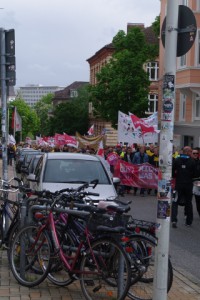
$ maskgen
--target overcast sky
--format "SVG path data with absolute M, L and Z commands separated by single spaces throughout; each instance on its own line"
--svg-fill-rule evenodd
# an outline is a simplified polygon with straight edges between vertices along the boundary
M 119 30 L 124 30 L 126 33 L 127 23 L 144 23 L 146 27 L 151 25 L 160 10 L 160 0 L 51 0 L 0 0 L 0 6 L 1 8 L 0 13 L 1 27 L 7 30 L 11 29 L 15 29 L 16 54 L 16 67 L 17 87 L 29 84 L 56 85 L 65 87 L 75 81 L 89 81 L 89 65 L 86 60 L 92 56 L 105 45 L 110 43 Z

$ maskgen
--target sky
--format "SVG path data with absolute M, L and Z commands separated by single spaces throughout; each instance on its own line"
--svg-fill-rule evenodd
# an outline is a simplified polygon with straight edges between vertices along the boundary
M 121 30 L 127 31 L 127 23 L 144 23 L 146 27 L 150 26 L 160 11 L 160 0 L 54 0 L 0 0 L 0 13 L 1 27 L 6 30 L 15 29 L 16 73 L 16 87 L 24 86 L 30 84 L 40 84 L 46 86 L 50 85 L 66 87 L 75 81 L 89 81 L 89 66 L 87 59 L 91 57 L 99 50 L 107 44 L 111 43 L 114 36 Z

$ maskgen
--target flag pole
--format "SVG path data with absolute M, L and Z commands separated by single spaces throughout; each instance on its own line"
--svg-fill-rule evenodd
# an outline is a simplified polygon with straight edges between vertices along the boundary
M 15 140 L 16 126 L 16 106 L 14 106 L 14 120 L 13 121 L 14 123 L 13 134 Z
M 21 125 L 20 138 L 20 142 L 22 142 L 22 117 L 21 119 Z

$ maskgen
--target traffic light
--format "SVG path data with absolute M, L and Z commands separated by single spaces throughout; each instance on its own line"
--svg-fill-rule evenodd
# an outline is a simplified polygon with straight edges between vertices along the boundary
M 15 54 L 15 33 L 14 29 L 9 29 L 11 30 L 5 30 L 5 55 L 6 73 L 6 85 L 9 86 L 14 86 L 16 83 L 16 73 Z

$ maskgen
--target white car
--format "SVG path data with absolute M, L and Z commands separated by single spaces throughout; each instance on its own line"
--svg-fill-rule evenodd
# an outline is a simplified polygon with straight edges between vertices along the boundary
M 90 187 L 86 190 L 96 193 L 99 193 L 99 197 L 92 196 L 92 200 L 104 200 L 109 199 L 111 200 L 117 197 L 117 193 L 114 185 L 120 182 L 119 178 L 112 178 L 105 161 L 100 156 L 94 155 L 74 153 L 59 152 L 53 153 L 46 153 L 42 156 L 38 162 L 33 174 L 29 174 L 27 178 L 30 182 L 30 188 L 41 191 L 42 190 L 49 190 L 53 192 L 61 189 L 68 188 L 75 188 L 86 182 L 90 183 L 92 181 L 97 179 L 98 183 L 95 188 Z

